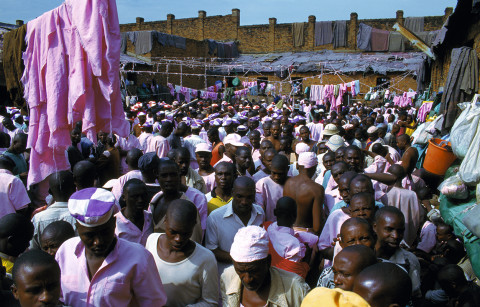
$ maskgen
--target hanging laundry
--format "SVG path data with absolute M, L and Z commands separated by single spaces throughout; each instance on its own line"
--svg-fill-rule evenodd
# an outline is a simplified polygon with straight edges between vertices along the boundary
M 402 36 L 399 32 L 393 31 L 391 31 L 389 36 L 388 43 L 388 51 L 391 52 L 404 52 L 405 50 L 405 41 L 403 35 Z
M 26 49 L 25 37 L 27 29 L 26 25 L 24 25 L 19 28 L 11 31 L 4 34 L 3 47 L 3 64 L 7 91 L 8 91 L 10 98 L 14 102 L 15 106 L 27 112 L 27 106 L 24 97 L 23 87 L 20 80 L 24 71 L 24 66 L 22 56 L 23 51 Z
M 64 152 L 71 145 L 70 136 L 71 127 L 78 121 L 82 121 L 82 130 L 90 140 L 96 142 L 96 136 L 99 131 L 112 132 L 122 137 L 128 137 L 130 127 L 125 118 L 121 99 L 119 66 L 121 42 L 116 0 L 66 0 L 62 5 L 27 23 L 26 39 L 27 47 L 23 55 L 25 70 L 21 80 L 25 90 L 25 97 L 30 109 L 30 122 L 27 146 L 31 148 L 30 163 L 27 185 L 30 186 L 43 180 L 55 171 L 71 169 Z
M 404 26 L 406 28 L 416 34 L 420 32 L 424 31 L 424 17 L 408 17 L 405 19 Z
M 321 22 L 316 22 L 315 25 L 315 46 L 319 46 L 323 45 L 330 44 L 333 42 L 333 31 L 332 22 L 330 21 L 323 21 Z
M 173 38 L 174 38 L 175 46 L 176 48 L 186 50 L 186 38 L 174 35 Z
M 335 21 L 334 23 L 333 36 L 333 44 L 334 48 L 343 47 L 347 46 L 347 22 L 346 20 L 343 20 L 339 21 Z
M 206 40 L 208 41 L 208 50 L 209 48 L 208 54 L 213 55 L 217 50 L 217 42 L 214 40 L 210 39 Z
M 363 23 L 360 23 L 358 32 L 357 37 L 357 48 L 368 51 L 371 50 L 371 46 L 370 42 L 371 42 L 372 27 L 369 26 Z
M 390 32 L 388 31 L 372 28 L 371 37 L 371 50 L 374 51 L 386 51 L 388 50 L 388 46 L 389 36 Z
M 137 31 L 136 33 L 135 50 L 135 54 L 140 55 L 148 53 L 152 50 L 152 31 Z
M 298 23 L 292 23 L 292 29 L 293 43 L 294 47 L 300 47 L 304 45 L 304 23 L 302 22 Z
M 425 122 L 427 116 L 430 112 L 432 108 L 433 104 L 433 101 L 424 101 L 420 108 L 419 107 L 417 118 L 419 122 Z

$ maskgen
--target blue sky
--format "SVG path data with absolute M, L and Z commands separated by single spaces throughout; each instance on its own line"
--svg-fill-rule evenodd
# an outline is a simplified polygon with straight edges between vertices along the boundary
M 137 16 L 144 17 L 145 21 L 164 20 L 167 14 L 172 13 L 178 18 L 198 17 L 198 10 L 206 10 L 207 16 L 231 14 L 231 8 L 238 8 L 241 12 L 241 25 L 262 24 L 268 24 L 268 18 L 276 17 L 278 23 L 283 23 L 307 21 L 309 15 L 315 15 L 318 20 L 332 20 L 349 19 L 350 12 L 358 12 L 359 19 L 382 18 L 394 18 L 396 11 L 400 9 L 404 11 L 405 17 L 414 16 L 430 16 L 443 15 L 446 7 L 455 7 L 457 1 L 453 0 L 341 0 L 334 1 L 330 0 L 245 0 L 241 1 L 225 0 L 176 0 L 172 1 L 164 0 L 117 0 L 120 23 L 134 23 Z M 0 22 L 13 23 L 19 18 L 26 22 L 39 16 L 43 13 L 54 8 L 64 2 L 59 0 L 1 0 Z

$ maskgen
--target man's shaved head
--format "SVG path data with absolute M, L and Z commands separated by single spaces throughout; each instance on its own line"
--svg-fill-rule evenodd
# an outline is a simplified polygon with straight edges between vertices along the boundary
M 280 169 L 288 169 L 289 167 L 289 162 L 287 157 L 283 155 L 278 154 L 273 158 L 272 163 L 272 167 L 274 167 Z
M 406 177 L 406 173 L 405 168 L 398 164 L 394 164 L 389 167 L 388 172 L 396 176 L 397 178 L 397 180 L 401 180 Z
M 234 190 L 240 188 L 250 188 L 255 190 L 255 182 L 250 177 L 242 176 L 240 177 L 239 177 L 235 180 L 233 188 Z
M 143 153 L 140 149 L 136 148 L 132 148 L 134 149 L 129 150 L 126 156 L 126 162 L 132 170 L 137 170 L 138 168 L 138 161 L 143 154 Z
M 73 174 L 69 171 L 60 171 L 52 174 L 49 178 L 49 190 L 53 197 L 55 201 L 60 202 L 67 202 L 70 197 L 75 191 L 75 187 Z
M 74 180 L 78 190 L 94 186 L 94 183 L 96 175 L 96 169 L 95 164 L 89 161 L 84 160 L 75 164 L 73 171 Z
M 367 246 L 361 245 L 352 245 L 344 248 L 335 256 L 332 270 L 334 273 L 334 279 L 335 287 L 348 291 L 352 291 L 355 279 L 356 276 L 365 268 L 376 263 L 377 259 L 373 250 Z
M 350 182 L 350 195 L 353 196 L 353 195 L 361 192 L 365 192 L 374 193 L 373 185 L 371 180 L 370 179 L 370 178 L 363 174 L 359 174 L 353 178 Z
M 373 307 L 379 307 L 396 305 L 397 306 L 406 306 L 410 300 L 412 289 L 412 282 L 407 272 L 394 263 L 383 262 L 375 264 L 366 268 L 356 277 L 353 288 L 353 291 L 361 296 Z
M 169 222 L 173 222 L 181 224 L 190 224 L 194 225 L 196 223 L 197 215 L 197 209 L 195 205 L 190 201 L 182 199 L 176 199 L 169 204 L 166 214 L 166 218 Z

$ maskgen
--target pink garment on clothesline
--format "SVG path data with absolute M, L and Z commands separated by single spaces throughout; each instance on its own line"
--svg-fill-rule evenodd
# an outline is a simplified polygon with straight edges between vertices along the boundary
M 25 70 L 21 80 L 25 89 L 25 97 L 30 109 L 30 121 L 27 147 L 31 148 L 28 186 L 43 180 L 54 172 L 70 168 L 64 152 L 71 143 L 69 133 L 76 122 L 82 120 L 82 130 L 90 140 L 96 142 L 97 131 L 111 131 L 125 138 L 129 132 L 129 124 L 125 121 L 120 92 L 119 71 L 120 43 L 120 32 L 116 4 L 115 0 L 67 0 L 65 3 L 28 23 L 26 36 L 27 48 L 23 55 Z
M 430 112 L 432 108 L 433 104 L 433 103 L 429 102 L 431 103 L 423 103 L 421 107 L 419 108 L 418 113 L 417 119 L 421 122 L 425 122 L 427 116 Z

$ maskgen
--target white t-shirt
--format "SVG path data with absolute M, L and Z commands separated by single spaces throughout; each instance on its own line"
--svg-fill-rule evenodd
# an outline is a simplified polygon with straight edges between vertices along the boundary
M 219 284 L 217 267 L 217 263 L 213 253 L 209 250 L 197 243 L 195 249 L 191 255 L 182 261 L 174 263 L 167 262 L 163 260 L 158 256 L 157 247 L 159 237 L 166 234 L 158 233 L 153 233 L 148 237 L 145 248 L 153 255 L 159 273 L 161 278 L 165 293 L 168 299 L 166 306 L 173 307 L 183 307 L 198 303 L 217 305 L 219 300 Z

